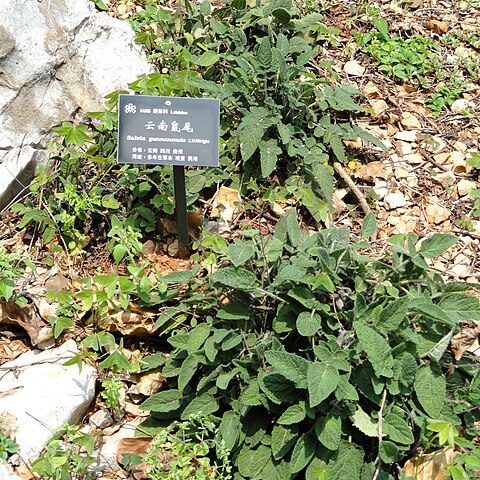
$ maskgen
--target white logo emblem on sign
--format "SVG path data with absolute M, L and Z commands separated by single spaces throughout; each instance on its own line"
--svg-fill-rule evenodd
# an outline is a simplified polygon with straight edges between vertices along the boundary
M 136 107 L 133 103 L 129 103 L 125 105 L 124 109 L 126 114 L 131 113 L 136 113 Z

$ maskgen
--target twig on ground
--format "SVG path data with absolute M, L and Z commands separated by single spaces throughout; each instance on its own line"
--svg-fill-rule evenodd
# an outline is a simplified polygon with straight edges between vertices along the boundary
M 333 167 L 335 171 L 345 182 L 357 198 L 362 209 L 366 216 L 371 210 L 364 196 L 360 190 L 355 184 L 349 175 L 343 167 L 338 161 L 333 161 Z
M 383 410 L 386 400 L 387 393 L 387 389 L 384 388 L 379 411 L 378 412 L 378 441 L 379 449 L 382 442 L 383 432 Z M 374 475 L 372 480 L 377 480 L 379 475 L 382 462 L 380 455 L 380 450 L 377 457 L 378 464 Z

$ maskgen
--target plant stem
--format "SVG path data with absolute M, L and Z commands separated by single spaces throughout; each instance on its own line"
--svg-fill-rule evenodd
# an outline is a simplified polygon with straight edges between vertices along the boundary
M 387 393 L 387 389 L 384 388 L 381 402 L 380 407 L 378 414 L 378 441 L 379 449 L 382 442 L 383 430 L 382 432 L 383 422 L 383 410 L 386 400 Z M 380 456 L 380 450 L 377 456 L 377 462 L 378 462 L 375 473 L 372 480 L 377 480 L 379 475 L 382 462 Z

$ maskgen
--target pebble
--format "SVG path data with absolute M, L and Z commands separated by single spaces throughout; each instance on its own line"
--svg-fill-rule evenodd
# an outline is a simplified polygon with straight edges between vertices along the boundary
M 387 186 L 387 182 L 383 181 L 378 181 L 373 188 L 373 190 L 377 196 L 381 199 L 382 199 L 388 194 L 389 190 Z
M 456 182 L 456 178 L 453 172 L 449 171 L 450 172 L 445 172 L 439 173 L 431 178 L 435 181 L 441 185 L 446 188 L 451 186 Z
M 101 409 L 90 416 L 89 421 L 90 424 L 97 429 L 103 429 L 111 426 L 115 422 L 107 409 Z
M 407 205 L 407 202 L 403 193 L 399 192 L 394 192 L 396 193 L 390 193 L 385 196 L 384 201 L 387 209 L 389 210 L 393 210 Z
M 429 223 L 434 224 L 439 224 L 443 222 L 449 218 L 451 211 L 435 203 L 429 203 L 426 208 L 426 215 Z
M 417 136 L 418 130 L 403 130 L 405 131 L 400 131 L 395 134 L 394 137 L 395 139 L 400 140 L 407 142 L 416 142 L 417 140 Z
M 356 60 L 353 60 L 346 62 L 343 68 L 344 72 L 348 74 L 348 75 L 357 76 L 362 76 L 365 72 L 366 68 L 360 64 Z
M 457 190 L 458 188 L 458 195 L 462 197 L 468 195 L 471 191 L 476 189 L 478 184 L 474 181 L 469 180 L 465 179 L 461 179 L 458 183 Z
M 412 114 L 412 113 L 408 112 L 404 112 L 401 116 L 400 121 L 401 124 L 404 128 L 409 129 L 419 129 L 421 128 L 421 124 L 417 117 Z

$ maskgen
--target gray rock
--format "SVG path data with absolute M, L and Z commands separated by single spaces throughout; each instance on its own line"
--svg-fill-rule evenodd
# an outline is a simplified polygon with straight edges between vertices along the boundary
M 95 412 L 89 419 L 90 426 L 91 425 L 97 429 L 104 429 L 111 426 L 115 422 L 107 409 L 102 409 Z
M 22 480 L 20 479 L 22 478 L 15 474 L 11 466 L 6 462 L 0 459 L 0 479 L 5 480 Z
M 49 351 L 35 350 L 24 354 L 13 361 L 2 364 L 0 375 L 0 415 L 4 418 L 10 418 L 14 425 L 10 425 L 10 430 L 15 432 L 15 440 L 20 446 L 19 453 L 22 458 L 30 462 L 36 459 L 47 444 L 53 437 L 53 431 L 66 423 L 73 424 L 79 421 L 85 413 L 94 397 L 95 393 L 96 370 L 92 367 L 84 364 L 80 372 L 78 366 L 62 366 L 65 362 L 78 352 L 77 346 L 73 340 L 69 340 L 59 347 Z
M 44 149 L 51 127 L 72 118 L 75 113 L 102 109 L 103 97 L 109 92 L 122 88 L 142 74 L 151 72 L 152 68 L 142 51 L 133 41 L 134 33 L 128 23 L 95 11 L 91 0 L 77 0 L 73 2 L 65 0 L 38 1 L 34 0 L 0 0 L 2 23 L 0 27 L 0 207 L 31 178 L 36 162 L 45 161 L 47 156 Z

